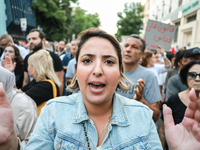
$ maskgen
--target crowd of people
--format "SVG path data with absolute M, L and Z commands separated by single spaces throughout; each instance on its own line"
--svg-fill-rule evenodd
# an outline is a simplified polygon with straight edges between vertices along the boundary
M 55 44 L 53 49 L 46 40 L 45 34 L 41 31 L 37 29 L 32 29 L 28 36 L 28 47 L 24 47 L 17 45 L 9 34 L 1 35 L 0 40 L 1 55 L 0 78 L 0 149 L 4 150 L 33 149 L 125 149 L 143 149 L 196 150 L 200 149 L 200 100 L 199 96 L 200 92 L 200 48 L 196 47 L 185 50 L 180 50 L 174 55 L 160 47 L 156 51 L 146 49 L 146 44 L 144 39 L 135 34 L 130 35 L 122 48 L 115 37 L 97 28 L 92 28 L 81 32 L 77 38 L 68 43 L 62 40 Z M 157 124 L 161 119 L 161 125 Z

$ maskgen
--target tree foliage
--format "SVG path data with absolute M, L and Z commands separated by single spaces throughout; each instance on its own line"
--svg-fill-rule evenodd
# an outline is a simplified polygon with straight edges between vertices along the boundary
M 133 2 L 128 5 L 128 3 L 126 3 L 124 4 L 125 8 L 124 8 L 123 12 L 118 12 L 117 16 L 118 14 L 119 19 L 117 23 L 117 27 L 118 29 L 116 34 L 114 35 L 120 39 L 122 35 L 128 35 L 135 34 L 139 34 L 140 32 L 139 33 L 140 27 L 141 29 L 143 14 L 142 16 L 143 6 L 139 3 L 135 3 Z
M 35 0 L 32 5 L 35 12 L 36 20 L 37 25 L 40 25 L 43 29 L 44 33 L 45 32 L 47 40 L 57 40 L 61 39 L 65 36 L 67 32 L 67 28 L 66 23 L 69 19 L 72 9 L 71 7 L 70 9 L 70 2 L 77 2 L 77 0 Z
M 77 35 L 80 32 L 90 27 L 98 27 L 100 24 L 98 14 L 86 14 L 86 11 L 78 7 L 73 10 L 73 9 L 74 8 L 70 7 L 70 3 L 76 3 L 79 1 L 77 0 L 35 0 L 32 5 L 33 8 L 35 12 L 36 20 L 37 25 L 42 26 L 43 30 L 46 35 L 47 40 L 53 41 L 57 41 L 65 39 L 71 39 L 73 34 Z
M 70 29 L 68 30 L 69 34 L 68 35 L 72 34 L 70 35 L 72 36 L 74 34 L 76 38 L 78 34 L 82 31 L 87 29 L 91 27 L 99 27 L 100 25 L 99 15 L 97 13 L 93 14 L 87 14 L 87 11 L 82 9 L 79 7 L 77 7 L 73 13 L 72 20 L 71 19 Z

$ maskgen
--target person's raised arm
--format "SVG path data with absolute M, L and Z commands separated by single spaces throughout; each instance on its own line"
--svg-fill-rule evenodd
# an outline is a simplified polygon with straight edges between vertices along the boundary
M 3 88 L 3 86 L 1 82 L 0 85 L 0 149 L 3 150 L 18 150 L 18 139 L 14 130 L 14 123 L 12 111 L 10 104 L 10 103 Z
M 166 68 L 170 68 L 171 63 L 170 62 L 170 61 L 166 56 L 165 50 L 161 47 L 159 45 L 159 49 L 157 50 L 161 55 L 164 60 L 164 63 Z
M 189 94 L 189 98 L 190 100 L 188 106 L 186 110 L 185 115 L 181 123 L 176 125 L 175 126 L 174 121 L 172 116 L 172 112 L 170 108 L 166 106 L 163 107 L 164 120 L 165 130 L 166 139 L 170 150 L 190 150 L 188 149 L 195 150 L 199 150 L 200 148 L 200 99 L 197 100 L 197 98 L 194 89 L 192 89 Z
M 142 95 L 143 95 L 145 83 L 142 79 L 139 79 L 137 82 L 137 87 L 138 88 L 134 89 L 135 95 L 134 94 L 134 99 L 139 101 L 148 106 L 153 112 L 153 120 L 156 122 L 158 120 L 160 107 L 160 103 L 158 102 L 153 103 L 149 104 L 144 98 Z
M 23 86 L 21 87 L 23 87 L 29 83 L 29 80 L 28 73 L 24 71 L 24 75 Z

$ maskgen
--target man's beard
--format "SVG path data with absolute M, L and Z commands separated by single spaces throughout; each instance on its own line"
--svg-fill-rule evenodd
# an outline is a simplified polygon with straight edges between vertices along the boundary
M 65 49 L 63 48 L 59 48 L 59 52 L 60 50 L 61 52 Z
M 36 45 L 31 49 L 35 52 L 39 50 L 42 49 L 43 45 L 42 46 L 42 41 L 37 45 Z

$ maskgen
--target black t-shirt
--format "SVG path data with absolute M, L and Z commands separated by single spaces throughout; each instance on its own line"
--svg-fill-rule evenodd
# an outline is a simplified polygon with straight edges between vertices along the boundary
M 57 72 L 63 70 L 63 67 L 62 62 L 59 57 L 59 56 L 52 52 L 47 50 L 50 54 L 53 60 L 53 63 L 55 72 Z M 28 72 L 28 58 L 35 52 L 32 52 L 26 56 L 24 60 L 24 71 L 27 72 Z
M 184 117 L 185 112 L 187 107 L 180 99 L 178 95 L 178 94 L 171 96 L 168 100 L 166 104 L 167 104 L 167 106 L 171 108 L 172 112 L 173 120 L 174 118 L 174 123 L 177 124 L 181 123 Z M 163 113 L 161 117 L 163 120 Z
M 38 105 L 45 101 L 49 101 L 48 100 L 53 98 L 53 89 L 51 83 L 47 81 L 42 81 L 36 82 L 35 79 L 33 80 L 21 89 L 24 92 L 33 99 L 36 103 Z M 57 85 L 56 84 L 57 92 L 57 96 L 59 96 L 59 89 Z
M 16 65 L 16 67 L 14 71 L 16 82 L 16 87 L 20 89 L 21 88 L 22 88 L 23 81 L 24 75 L 24 65 Z

